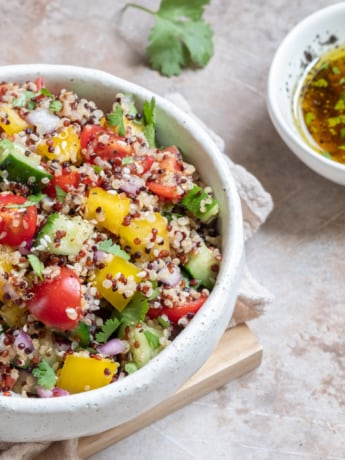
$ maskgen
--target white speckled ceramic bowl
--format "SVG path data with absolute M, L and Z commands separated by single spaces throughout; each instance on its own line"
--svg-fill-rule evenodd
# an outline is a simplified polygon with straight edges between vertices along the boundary
M 71 66 L 37 65 L 21 65 L 0 68 L 0 81 L 27 81 L 42 75 L 48 88 L 53 91 L 63 88 L 71 88 L 79 94 L 91 99 L 105 109 L 109 109 L 117 91 L 133 93 L 139 106 L 143 100 L 155 97 L 157 105 L 158 132 L 160 141 L 165 144 L 178 144 L 184 151 L 188 160 L 196 165 L 205 181 L 212 186 L 220 205 L 223 260 L 217 282 L 210 297 L 185 330 L 160 354 L 140 370 L 120 381 L 100 389 L 64 397 L 48 399 L 30 399 L 0 396 L 0 410 L 1 416 L 0 441 L 33 441 L 56 440 L 89 435 L 103 431 L 127 421 L 155 405 L 177 390 L 209 357 L 223 333 L 232 314 L 243 261 L 242 217 L 239 199 L 226 162 L 208 135 L 189 117 L 162 98 L 140 87 L 101 71 Z
M 297 127 L 293 114 L 293 108 L 296 92 L 298 93 L 306 71 L 306 66 L 310 66 L 317 61 L 318 57 L 340 45 L 345 46 L 345 2 L 341 2 L 318 11 L 301 21 L 286 37 L 277 50 L 271 65 L 268 81 L 268 108 L 272 121 L 281 137 L 292 151 L 308 166 L 319 174 L 341 185 L 345 185 L 345 165 L 329 159 L 317 152 L 306 141 Z M 337 37 L 334 44 L 331 36 Z

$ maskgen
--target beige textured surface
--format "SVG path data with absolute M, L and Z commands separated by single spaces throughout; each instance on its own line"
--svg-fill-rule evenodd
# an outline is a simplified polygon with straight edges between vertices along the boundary
M 335 3 L 331 1 L 271 0 L 253 1 L 212 0 L 206 15 L 215 28 L 215 55 L 206 69 L 196 72 L 187 71 L 178 77 L 166 79 L 145 67 L 144 50 L 150 19 L 138 12 L 126 15 L 120 35 L 116 23 L 123 0 L 82 1 L 0 0 L 0 64 L 33 62 L 68 63 L 100 68 L 148 87 L 161 94 L 177 91 L 185 96 L 198 116 L 225 139 L 231 157 L 255 174 L 273 196 L 275 209 L 268 222 L 249 243 L 247 260 L 252 273 L 275 294 L 276 299 L 265 316 L 252 322 L 251 326 L 264 347 L 264 362 L 257 371 L 230 384 L 97 455 L 91 460 L 129 459 L 176 460 L 205 459 L 284 460 L 288 459 L 337 460 L 345 458 L 345 400 L 343 386 L 345 375 L 344 344 L 344 259 L 345 189 L 330 183 L 310 171 L 289 152 L 277 135 L 268 118 L 265 103 L 265 92 L 268 67 L 278 43 L 296 22 L 319 7 Z M 154 7 L 159 1 L 149 0 L 141 3 Z

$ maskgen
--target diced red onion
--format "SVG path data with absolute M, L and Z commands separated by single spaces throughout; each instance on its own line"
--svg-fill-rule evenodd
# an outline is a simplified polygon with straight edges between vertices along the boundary
M 97 262 L 101 262 L 107 259 L 108 258 L 108 254 L 107 253 L 103 251 L 97 250 L 95 256 L 96 254 L 96 260 Z
M 26 333 L 21 329 L 15 339 L 14 344 L 17 348 L 21 344 L 25 345 L 25 349 L 29 349 L 31 352 L 34 349 L 32 341 L 29 335 Z
M 37 394 L 40 398 L 45 398 L 56 397 L 65 396 L 69 395 L 69 392 L 63 389 L 56 387 L 55 387 L 51 389 L 46 389 L 40 386 L 37 386 L 36 390 Z
M 125 175 L 127 176 L 123 176 L 123 181 L 120 186 L 119 188 L 126 193 L 132 195 L 136 195 L 144 185 L 144 181 L 142 179 L 135 175 Z
M 107 356 L 111 356 L 122 353 L 123 352 L 125 347 L 123 343 L 120 339 L 114 338 L 104 344 L 98 346 L 97 349 L 100 353 Z
M 182 278 L 182 276 L 180 270 L 176 265 L 171 272 L 166 266 L 157 273 L 157 279 L 161 282 L 169 286 L 173 287 L 177 286 L 180 282 Z
M 36 126 L 38 134 L 44 135 L 44 134 L 52 132 L 61 126 L 61 119 L 45 108 L 39 108 L 39 109 L 32 111 L 28 114 L 26 118 L 29 123 Z

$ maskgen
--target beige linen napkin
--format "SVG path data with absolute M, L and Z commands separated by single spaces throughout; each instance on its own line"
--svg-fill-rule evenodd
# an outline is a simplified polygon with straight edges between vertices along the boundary
M 235 164 L 226 156 L 231 173 L 234 178 L 241 201 L 243 216 L 244 235 L 246 240 L 252 236 L 266 219 L 273 208 L 272 198 L 263 188 L 256 178 L 242 167 Z M 0 442 L 0 460 L 78 460 L 78 439 L 50 443 L 50 442 L 13 444 Z M 249 272 L 247 267 L 245 267 L 233 316 L 228 327 L 256 318 L 262 314 L 266 305 L 271 301 L 272 297 L 268 290 L 258 283 Z M 222 139 L 199 120 L 192 112 L 190 107 L 186 101 L 180 94 L 174 93 L 165 97 L 186 112 L 199 122 L 209 134 L 220 150 L 226 155 L 224 143 Z

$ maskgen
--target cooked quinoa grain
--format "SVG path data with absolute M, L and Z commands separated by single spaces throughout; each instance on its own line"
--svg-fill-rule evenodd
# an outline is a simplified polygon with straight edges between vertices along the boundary
M 186 162 L 177 146 L 155 147 L 153 134 L 155 127 L 146 125 L 147 116 L 138 111 L 131 95 L 118 94 L 107 113 L 67 88 L 54 95 L 39 78 L 26 83 L 4 82 L 0 84 L 0 393 L 5 396 L 16 394 L 26 397 L 52 397 L 92 390 L 116 381 L 143 366 L 169 344 L 190 321 L 209 296 L 216 279 L 221 259 L 220 238 L 217 229 L 218 204 L 211 188 L 200 181 L 194 166 Z M 154 111 L 154 101 L 150 101 L 150 110 Z

